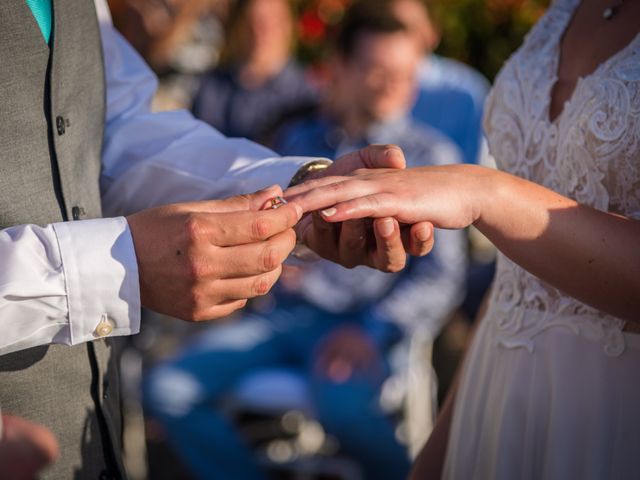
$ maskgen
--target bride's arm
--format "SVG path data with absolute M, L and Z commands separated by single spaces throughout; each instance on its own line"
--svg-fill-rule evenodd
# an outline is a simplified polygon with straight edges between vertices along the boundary
M 300 203 L 306 211 L 324 208 L 323 215 L 327 221 L 338 222 L 353 218 L 395 216 L 402 224 L 426 220 L 441 228 L 461 228 L 474 224 L 508 257 L 538 277 L 581 301 L 598 309 L 627 320 L 640 321 L 640 221 L 590 208 L 539 185 L 505 173 L 471 165 L 456 165 L 441 167 L 426 167 L 401 171 L 359 172 L 356 176 L 326 179 L 288 191 L 287 196 Z

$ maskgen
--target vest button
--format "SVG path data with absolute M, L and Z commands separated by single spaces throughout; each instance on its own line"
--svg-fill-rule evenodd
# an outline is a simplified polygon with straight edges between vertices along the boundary
M 79 219 L 83 216 L 85 215 L 85 210 L 81 207 L 77 206 L 73 206 L 75 207 L 72 207 L 72 217 L 74 221 Z
M 60 136 L 64 134 L 66 130 L 65 121 L 65 119 L 61 116 L 57 116 L 56 118 L 56 122 L 57 132 Z

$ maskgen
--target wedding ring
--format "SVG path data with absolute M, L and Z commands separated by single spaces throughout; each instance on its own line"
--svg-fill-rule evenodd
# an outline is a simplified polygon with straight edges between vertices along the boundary
M 270 208 L 272 209 L 276 209 L 288 203 L 284 198 L 280 196 L 276 196 L 270 200 Z

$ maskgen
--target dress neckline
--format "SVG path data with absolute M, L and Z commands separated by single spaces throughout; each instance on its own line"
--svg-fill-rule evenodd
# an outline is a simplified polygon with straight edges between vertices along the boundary
M 575 14 L 580 1 L 574 1 L 570 6 L 564 20 L 564 24 L 559 28 L 559 32 L 555 39 L 555 44 L 553 49 L 551 70 L 552 72 L 552 82 L 546 100 L 546 111 L 544 117 L 547 123 L 551 125 L 558 126 L 562 118 L 573 102 L 577 91 L 582 83 L 589 80 L 597 75 L 603 70 L 633 47 L 640 38 L 640 31 L 633 37 L 630 42 L 603 61 L 594 69 L 586 75 L 578 77 L 572 91 L 563 104 L 561 109 L 555 117 L 551 120 L 550 113 L 553 90 L 559 78 L 558 75 L 560 64 L 561 42 Z

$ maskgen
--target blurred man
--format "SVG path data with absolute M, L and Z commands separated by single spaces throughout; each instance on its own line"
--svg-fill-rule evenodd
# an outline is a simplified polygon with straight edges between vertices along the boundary
M 463 153 L 464 163 L 478 163 L 482 141 L 482 115 L 485 98 L 489 88 L 487 80 L 479 73 L 470 67 L 454 60 L 433 54 L 440 40 L 440 33 L 425 7 L 425 2 L 418 0 L 390 0 L 390 4 L 395 16 L 405 24 L 423 54 L 418 69 L 418 96 L 411 112 L 415 119 L 438 130 L 446 135 L 459 146 Z
M 187 347 L 179 357 L 155 369 L 148 379 L 146 393 L 151 412 L 163 422 L 173 445 L 199 478 L 242 479 L 265 478 L 250 451 L 219 409 L 221 401 L 246 374 L 267 366 L 289 366 L 306 371 L 319 422 L 340 442 L 341 451 L 357 459 L 367 480 L 402 478 L 408 473 L 408 455 L 395 436 L 393 422 L 382 412 L 378 400 L 381 386 L 392 370 L 405 374 L 406 355 L 399 354 L 394 366 L 389 364 L 387 355 L 393 345 L 401 353 L 412 334 L 433 338 L 462 295 L 465 260 L 464 236 L 458 232 L 438 232 L 436 245 L 428 258 L 410 263 L 405 273 L 394 275 L 378 275 L 367 269 L 334 268 L 324 260 L 297 271 L 290 271 L 282 287 L 274 294 L 275 308 L 249 314 L 239 323 L 217 329 L 207 339 Z M 277 148 L 285 152 L 318 152 L 326 156 L 350 152 L 370 142 L 397 142 L 404 150 L 409 166 L 460 162 L 459 150 L 440 133 L 414 123 L 407 114 L 413 100 L 415 73 L 420 54 L 404 26 L 387 11 L 362 5 L 348 14 L 331 65 L 332 78 L 327 104 L 315 115 L 286 125 L 278 137 Z M 363 236 L 350 247 L 360 249 L 367 243 Z
M 190 108 L 193 96 L 198 85 L 198 76 L 213 67 L 218 60 L 220 44 L 222 39 L 222 27 L 219 19 L 225 11 L 226 0 L 164 0 L 160 1 L 138 0 L 108 0 L 115 26 L 118 30 L 143 57 L 158 77 L 159 83 L 152 105 L 153 111 L 172 110 L 183 108 Z
M 291 9 L 288 0 L 239 0 L 233 6 L 230 14 L 226 45 L 223 51 L 222 66 L 204 75 L 194 100 L 192 109 L 195 116 L 203 120 L 229 136 L 238 136 L 258 140 L 283 116 L 316 103 L 316 92 L 308 83 L 302 70 L 291 57 L 291 50 L 294 26 Z

